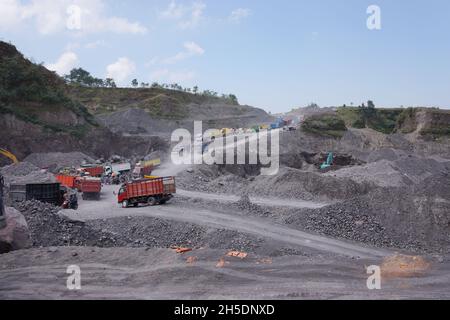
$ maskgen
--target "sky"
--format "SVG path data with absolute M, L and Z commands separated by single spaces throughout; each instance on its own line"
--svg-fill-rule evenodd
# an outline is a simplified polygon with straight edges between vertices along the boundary
M 450 1 L 446 0 L 344 0 L 289 0 L 229 0 L 225 1 L 209 0 L 20 0 L 0 0 L 0 39 L 12 43 L 27 57 L 62 75 L 67 74 L 72 68 L 81 67 L 101 78 L 112 77 L 121 86 L 129 86 L 135 77 L 140 82 L 178 83 L 183 86 L 236 94 L 241 104 L 246 104 L 262 108 L 273 113 L 284 112 L 314 102 L 321 106 L 358 105 L 370 99 L 378 106 L 388 107 L 403 106 L 434 106 L 444 108 L 450 108 Z

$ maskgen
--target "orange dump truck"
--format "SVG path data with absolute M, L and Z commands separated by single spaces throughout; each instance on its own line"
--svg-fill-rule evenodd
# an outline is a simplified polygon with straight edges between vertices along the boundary
M 100 199 L 101 189 L 102 185 L 101 184 L 101 179 L 99 178 L 83 177 L 80 182 L 80 187 L 79 189 L 82 193 L 82 199 L 85 200 L 91 199 L 98 200 Z
M 118 203 L 121 203 L 123 208 L 126 208 L 132 205 L 136 207 L 141 203 L 150 205 L 163 204 L 172 198 L 174 193 L 176 192 L 175 177 L 158 177 L 158 178 L 139 180 L 123 184 L 120 189 L 118 195 Z
M 80 180 L 81 180 L 79 176 L 66 175 L 62 174 L 57 174 L 59 175 L 55 175 L 56 180 L 63 186 L 73 189 L 79 189 L 80 187 Z

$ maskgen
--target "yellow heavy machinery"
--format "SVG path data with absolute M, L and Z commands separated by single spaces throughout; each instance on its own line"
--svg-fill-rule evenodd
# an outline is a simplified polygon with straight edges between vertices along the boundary
M 0 154 L 1 154 L 7 157 L 13 161 L 14 164 L 19 163 L 19 162 L 16 156 L 10 152 L 2 148 L 0 148 Z

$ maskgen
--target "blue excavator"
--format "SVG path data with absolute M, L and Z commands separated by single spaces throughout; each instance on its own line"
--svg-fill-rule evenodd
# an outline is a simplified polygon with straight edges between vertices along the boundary
M 333 162 L 333 154 L 331 151 L 328 155 L 327 160 L 321 164 L 320 169 L 323 170 L 328 168 L 331 167 L 331 166 Z

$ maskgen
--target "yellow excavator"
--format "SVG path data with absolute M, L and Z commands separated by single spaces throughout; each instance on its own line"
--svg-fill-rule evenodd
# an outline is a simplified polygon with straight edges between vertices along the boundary
M 15 164 L 19 163 L 19 162 L 16 156 L 10 152 L 2 148 L 0 148 L 0 154 L 1 154 L 7 157 L 12 160 Z

